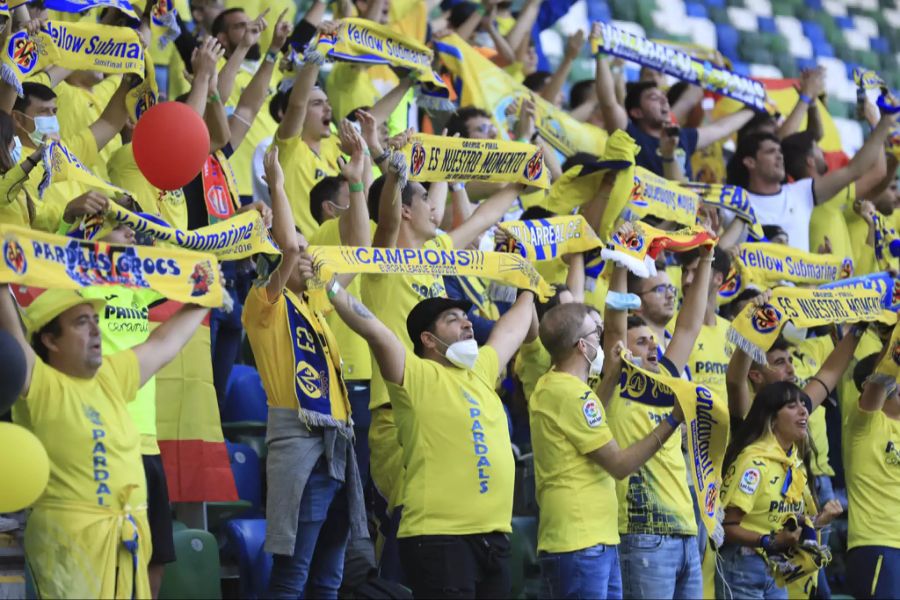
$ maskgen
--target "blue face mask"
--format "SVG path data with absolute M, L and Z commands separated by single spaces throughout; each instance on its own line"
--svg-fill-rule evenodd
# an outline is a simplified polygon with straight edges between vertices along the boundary
M 18 164 L 20 162 L 22 154 L 22 145 L 19 137 L 14 135 L 13 140 L 14 147 L 10 151 L 10 155 L 14 164 Z
M 29 134 L 31 139 L 38 147 L 41 144 L 45 135 L 54 134 L 58 134 L 60 130 L 58 119 L 56 115 L 50 116 L 34 116 L 35 130 Z

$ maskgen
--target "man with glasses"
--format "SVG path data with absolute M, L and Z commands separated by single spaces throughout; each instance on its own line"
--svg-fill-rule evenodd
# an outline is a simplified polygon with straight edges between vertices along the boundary
M 678 289 L 673 285 L 669 276 L 662 268 L 655 277 L 641 278 L 629 273 L 627 283 L 628 291 L 641 299 L 641 306 L 633 312 L 637 315 L 641 316 L 654 335 L 657 346 L 658 359 L 662 357 L 672 336 L 667 327 L 675 313 L 675 303 Z
M 626 448 L 620 448 L 614 436 L 601 401 L 586 381 L 604 370 L 604 382 L 614 382 L 606 387 L 610 392 L 618 378 L 621 360 L 617 354 L 623 343 L 621 335 L 615 340 L 607 336 L 608 343 L 615 344 L 605 365 L 601 339 L 603 327 L 600 315 L 593 308 L 581 303 L 560 304 L 548 311 L 540 323 L 539 336 L 550 355 L 553 366 L 538 382 L 529 403 L 537 491 L 540 514 L 538 544 L 542 569 L 550 586 L 550 595 L 555 598 L 622 598 L 622 586 L 618 554 L 619 534 L 616 518 L 616 481 L 627 478 L 659 451 L 676 430 L 683 417 L 678 406 L 668 408 L 665 418 L 650 426 Z

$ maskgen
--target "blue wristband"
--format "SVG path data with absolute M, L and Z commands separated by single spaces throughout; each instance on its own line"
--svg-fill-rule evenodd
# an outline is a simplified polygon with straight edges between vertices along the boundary
M 608 291 L 606 298 L 606 305 L 614 310 L 621 310 L 621 311 L 637 309 L 641 307 L 641 300 L 637 295 L 629 293 L 623 293 L 612 291 Z
M 665 418 L 665 422 L 669 424 L 673 429 L 677 429 L 680 425 L 680 423 L 674 419 L 674 418 L 670 412 L 669 414 L 667 414 Z
M 813 104 L 813 99 L 806 95 L 800 92 L 799 96 L 799 100 L 809 105 Z

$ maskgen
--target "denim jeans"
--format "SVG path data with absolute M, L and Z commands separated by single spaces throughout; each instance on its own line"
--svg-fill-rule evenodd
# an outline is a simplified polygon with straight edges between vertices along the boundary
M 355 450 L 360 476 L 360 480 L 364 483 L 368 481 L 369 467 L 369 452 L 368 433 L 371 422 L 371 414 L 368 406 L 370 399 L 370 382 L 366 380 L 345 381 L 348 393 L 348 399 L 351 407 L 355 438 Z
M 720 564 L 717 568 L 716 581 L 716 598 L 728 600 L 787 600 L 788 596 L 787 588 L 777 587 L 764 559 L 756 553 L 754 549 L 732 545 L 724 545 L 720 551 Z
M 900 598 L 900 549 L 881 546 L 860 546 L 850 550 L 847 556 L 847 572 L 848 592 L 858 599 L 876 598 L 881 599 Z
M 703 593 L 701 563 L 696 536 L 676 536 L 649 534 L 627 534 L 622 536 L 619 548 L 624 596 L 628 598 L 647 599 L 681 598 L 686 599 L 702 599 Z
M 294 553 L 290 556 L 275 554 L 267 597 L 272 598 L 336 598 L 342 581 L 345 551 L 349 537 L 349 516 L 344 484 L 331 478 L 325 461 L 321 459 L 310 475 L 302 494 Z
M 618 600 L 622 598 L 622 578 L 620 568 L 618 551 L 616 546 L 599 544 L 582 550 L 563 553 L 541 553 L 540 558 L 541 568 L 553 598 L 582 598 Z
M 826 503 L 835 498 L 831 477 L 827 475 L 819 475 L 814 478 L 814 483 L 819 506 L 822 507 Z M 826 568 L 819 569 L 816 585 L 817 585 L 816 598 L 823 600 L 831 599 L 831 592 L 827 577 Z M 830 537 L 831 527 L 832 526 L 828 525 L 820 530 L 820 534 L 821 544 L 827 545 Z

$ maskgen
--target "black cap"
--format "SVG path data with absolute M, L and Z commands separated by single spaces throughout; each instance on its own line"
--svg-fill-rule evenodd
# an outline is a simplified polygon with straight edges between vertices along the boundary
M 440 314 L 449 309 L 458 308 L 467 313 L 472 306 L 472 302 L 464 299 L 456 299 L 441 297 L 423 299 L 410 312 L 406 321 L 408 335 L 413 343 L 415 355 L 421 356 L 423 349 L 420 337 L 421 333 L 429 328 L 435 321 Z

